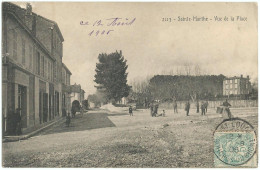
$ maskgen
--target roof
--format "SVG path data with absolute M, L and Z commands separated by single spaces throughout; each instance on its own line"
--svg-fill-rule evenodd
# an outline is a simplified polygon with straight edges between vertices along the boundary
M 65 64 L 63 62 L 62 65 L 69 74 L 72 75 L 72 74 Z
M 23 20 L 23 18 L 25 14 L 25 9 L 22 8 L 12 3 L 8 2 L 4 2 L 3 5 L 3 16 L 5 12 L 6 13 L 11 14 L 24 29 L 32 38 L 43 50 L 52 60 L 56 61 L 56 60 L 50 53 L 42 43 L 38 39 L 34 34 L 33 36 L 32 30 L 29 29 L 26 25 Z
M 54 26 L 57 30 L 60 37 L 63 43 L 64 39 L 60 30 L 57 23 L 54 21 L 48 19 L 42 16 L 36 14 L 36 13 L 32 13 L 38 17 L 43 19 L 53 24 Z
M 23 20 L 23 19 L 26 14 L 26 9 L 23 8 L 15 4 L 8 2 L 3 2 L 3 7 L 4 5 L 6 9 L 6 5 L 9 5 L 7 10 L 14 10 L 15 13 L 19 15 L 16 15 Z M 33 15 L 37 17 L 41 18 L 49 22 L 54 25 L 54 26 L 57 30 L 60 37 L 63 43 L 64 39 L 60 30 L 57 23 L 56 22 L 46 18 L 33 12 L 32 11 L 32 15 Z
M 233 76 L 235 77 L 228 77 L 224 78 L 224 80 L 228 80 L 239 79 L 249 79 L 249 75 L 248 77 L 239 76 L 241 77 Z

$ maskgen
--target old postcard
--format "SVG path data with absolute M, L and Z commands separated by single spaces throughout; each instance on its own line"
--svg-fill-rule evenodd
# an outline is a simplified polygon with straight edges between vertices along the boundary
M 123 168 L 252 168 L 258 167 L 258 43 L 258 4 L 254 2 L 140 2 L 2 2 L 2 153 L 2 167 L 42 167 Z

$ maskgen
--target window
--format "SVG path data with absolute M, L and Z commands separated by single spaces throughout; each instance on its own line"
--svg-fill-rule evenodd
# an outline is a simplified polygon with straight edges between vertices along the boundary
M 233 94 L 233 92 L 234 91 L 230 90 L 230 94 Z
M 235 84 L 235 88 L 237 88 L 237 84 Z
M 17 59 L 17 32 L 15 31 L 13 31 L 13 58 L 16 59 Z
M 46 79 L 48 77 L 47 72 L 48 74 L 47 70 L 48 72 L 48 65 L 46 57 L 44 60 L 44 75 L 43 75 Z
M 229 88 L 232 89 L 232 84 L 229 84 Z
M 52 82 L 53 80 L 53 63 L 51 61 L 50 66 L 51 64 L 51 70 L 50 74 L 51 78 L 50 78 Z
M 234 94 L 237 94 L 237 90 L 236 91 L 235 89 Z
M 71 75 L 67 74 L 67 85 L 70 85 L 70 76 Z
M 56 71 L 57 63 L 55 61 L 53 70 L 54 72 L 54 79 L 56 79 Z
M 46 62 L 47 60 L 46 64 L 46 68 L 45 70 L 46 76 L 46 78 L 49 79 L 49 63 L 47 59 Z
M 228 80 L 226 80 L 225 83 L 228 84 Z
M 237 83 L 237 79 L 235 79 L 235 83 Z
M 33 55 L 33 50 L 32 46 L 29 46 L 29 68 L 32 69 Z
M 25 58 L 25 41 L 22 37 L 22 64 L 25 64 L 26 60 L 25 62 L 26 59 Z
M 37 74 L 40 75 L 40 74 L 41 68 L 40 70 L 41 66 L 40 68 L 41 64 L 41 61 L 40 54 L 41 53 L 37 52 L 37 57 L 36 70 Z
M 229 85 L 227 83 L 226 88 L 227 89 L 229 89 Z
M 45 77 L 44 76 L 44 56 L 41 56 L 41 76 Z

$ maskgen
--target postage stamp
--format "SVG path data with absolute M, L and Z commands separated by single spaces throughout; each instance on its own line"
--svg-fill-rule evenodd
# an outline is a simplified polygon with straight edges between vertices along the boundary
M 214 134 L 214 163 L 215 167 L 230 167 L 230 166 L 234 167 L 245 166 L 250 164 L 250 167 L 257 166 L 256 155 L 257 143 L 257 139 L 255 131 L 252 125 L 246 121 L 238 118 L 233 119 L 225 120 L 216 128 Z

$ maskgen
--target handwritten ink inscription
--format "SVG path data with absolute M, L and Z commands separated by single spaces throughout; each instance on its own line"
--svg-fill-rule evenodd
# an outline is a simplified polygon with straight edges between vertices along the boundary
M 95 21 L 96 22 L 91 23 L 88 21 L 80 21 L 80 25 L 83 26 L 95 27 L 87 34 L 90 36 L 108 35 L 115 31 L 116 27 L 125 27 L 133 25 L 136 20 L 136 18 L 130 18 L 132 19 L 126 18 L 121 18 L 115 17 L 117 18 L 110 18 L 103 20 L 100 19 Z

